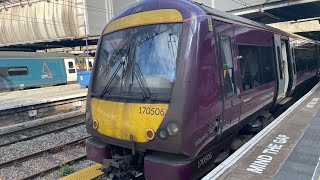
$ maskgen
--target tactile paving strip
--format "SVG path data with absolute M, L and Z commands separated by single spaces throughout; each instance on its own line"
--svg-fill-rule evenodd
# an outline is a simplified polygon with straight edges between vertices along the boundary
M 59 179 L 60 180 L 90 180 L 95 179 L 103 174 L 104 173 L 99 170 L 100 169 L 102 165 L 100 164 L 97 164 L 93 165 L 81 170 L 69 175 Z

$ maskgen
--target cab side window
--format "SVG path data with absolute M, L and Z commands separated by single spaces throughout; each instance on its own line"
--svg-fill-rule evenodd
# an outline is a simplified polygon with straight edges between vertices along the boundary
M 28 75 L 28 68 L 26 67 L 9 67 L 8 70 L 8 75 L 11 76 L 15 76 Z
M 231 41 L 229 37 L 219 36 L 219 39 L 221 51 L 221 56 L 223 68 L 224 87 L 226 96 L 232 96 L 236 94 L 236 88 L 234 74 L 234 69 L 232 53 L 231 46 Z

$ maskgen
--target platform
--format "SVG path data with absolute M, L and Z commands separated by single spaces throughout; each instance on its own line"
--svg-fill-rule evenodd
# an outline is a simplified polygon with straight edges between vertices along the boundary
M 79 171 L 71 174 L 62 178 L 58 179 L 61 180 L 92 180 L 97 178 L 102 175 L 103 175 L 103 172 L 99 169 L 103 166 L 100 164 L 93 164 L 95 165 L 90 166 Z
M 320 82 L 315 87 L 277 118 L 273 122 L 260 132 L 223 162 L 203 178 L 203 180 L 213 179 L 226 180 L 236 180 L 240 179 L 253 180 L 259 179 L 260 180 L 272 179 L 277 180 L 320 180 L 320 119 Z
M 0 111 L 14 108 L 34 105 L 63 100 L 68 99 L 82 97 L 86 96 L 87 92 L 87 88 L 80 88 L 79 84 L 71 84 L 69 85 L 65 85 L 49 87 L 18 91 L 6 92 L 0 93 Z

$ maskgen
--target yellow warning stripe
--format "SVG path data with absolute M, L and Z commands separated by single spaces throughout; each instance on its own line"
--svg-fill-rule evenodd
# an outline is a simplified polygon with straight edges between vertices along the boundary
M 98 99 L 99 98 L 91 98 L 91 105 L 92 115 L 93 121 L 95 121 L 97 125 L 97 131 L 101 134 L 110 137 L 127 141 L 131 141 L 133 137 L 133 141 L 142 143 L 150 141 L 146 135 L 147 131 L 151 130 L 154 132 L 156 132 L 162 122 L 167 111 L 169 107 L 169 103 L 156 103 L 152 104 L 144 103 L 132 103 L 116 102 Z
M 157 10 L 154 10 L 142 12 L 137 13 L 123 17 L 114 21 L 110 23 L 106 29 L 104 30 L 104 34 L 106 34 L 119 30 L 127 28 L 145 25 L 150 24 L 166 23 L 183 22 L 183 18 L 180 12 L 174 9 L 161 9 Z
M 99 170 L 100 169 L 102 165 L 100 164 L 97 164 L 93 165 L 81 170 L 69 175 L 59 179 L 60 180 L 90 180 L 95 179 L 102 175 L 104 173 Z

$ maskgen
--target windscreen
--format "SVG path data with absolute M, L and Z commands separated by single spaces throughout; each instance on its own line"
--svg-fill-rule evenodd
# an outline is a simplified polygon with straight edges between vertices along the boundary
M 124 98 L 129 97 L 156 98 L 167 98 L 171 96 L 172 91 L 176 78 L 176 69 L 178 49 L 178 44 L 181 32 L 182 23 L 174 23 L 172 24 L 164 24 L 148 25 L 130 28 L 114 32 L 103 36 L 99 50 L 95 70 L 92 92 L 93 95 L 98 95 L 102 97 L 120 97 Z

